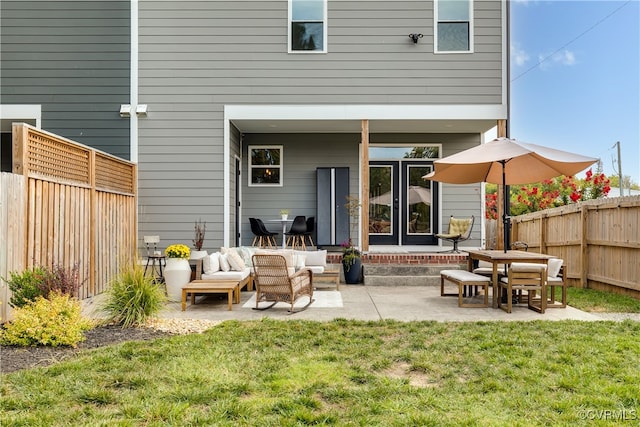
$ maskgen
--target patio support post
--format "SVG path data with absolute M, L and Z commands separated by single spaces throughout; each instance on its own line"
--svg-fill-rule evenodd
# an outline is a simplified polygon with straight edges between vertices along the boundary
M 367 119 L 363 119 L 361 123 L 361 147 L 362 151 L 361 156 L 362 161 L 361 168 L 361 207 L 360 221 L 361 229 L 361 249 L 364 251 L 368 251 L 369 247 L 369 238 L 368 234 L 369 226 L 369 168 L 368 164 L 369 160 L 369 122 Z

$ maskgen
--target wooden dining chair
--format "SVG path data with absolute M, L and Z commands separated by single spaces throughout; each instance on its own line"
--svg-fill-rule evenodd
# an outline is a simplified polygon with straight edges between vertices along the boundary
M 535 299 L 536 293 L 543 296 L 547 296 L 547 266 L 544 264 L 530 263 L 513 263 L 509 266 L 507 276 L 500 279 L 498 289 L 498 306 L 508 313 L 512 313 L 513 297 L 513 291 L 527 291 L 527 304 L 528 308 L 541 313 L 545 312 L 547 304 L 547 298 L 541 298 Z M 506 302 L 503 302 L 501 296 L 503 290 L 506 290 Z

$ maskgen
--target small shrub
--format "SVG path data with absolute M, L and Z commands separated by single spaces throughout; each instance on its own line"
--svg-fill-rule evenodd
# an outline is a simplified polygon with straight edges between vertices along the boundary
M 29 303 L 34 302 L 40 296 L 47 298 L 51 292 L 57 292 L 74 297 L 78 295 L 79 283 L 78 265 L 76 264 L 72 269 L 68 270 L 62 266 L 58 265 L 51 268 L 39 266 L 36 266 L 21 273 L 12 272 L 9 280 L 5 279 L 12 293 L 12 296 L 9 302 L 12 307 L 16 308 L 23 307 Z
M 159 312 L 165 304 L 166 300 L 164 289 L 156 284 L 153 277 L 145 276 L 142 266 L 125 263 L 123 269 L 110 284 L 106 299 L 103 308 L 109 315 L 110 320 L 125 327 L 139 326 L 144 324 L 146 320 Z
M 45 297 L 52 292 L 59 292 L 73 297 L 77 297 L 80 284 L 79 281 L 79 267 L 76 263 L 71 269 L 67 269 L 60 265 L 56 265 L 49 269 L 44 286 L 45 286 Z
M 5 279 L 12 294 L 9 303 L 13 308 L 18 308 L 23 307 L 30 303 L 34 302 L 38 297 L 42 297 L 46 294 L 44 286 L 48 272 L 45 268 L 38 266 L 26 270 L 21 273 L 11 272 L 9 281 Z
M 55 291 L 50 294 L 48 299 L 41 296 L 37 297 L 35 302 L 30 302 L 22 307 L 14 309 L 14 320 L 8 323 L 3 331 L 0 331 L 0 342 L 5 345 L 30 346 L 42 345 L 55 347 L 66 346 L 76 347 L 78 343 L 85 339 L 83 332 L 90 329 L 92 325 L 91 321 L 81 318 L 81 303 L 70 296 Z

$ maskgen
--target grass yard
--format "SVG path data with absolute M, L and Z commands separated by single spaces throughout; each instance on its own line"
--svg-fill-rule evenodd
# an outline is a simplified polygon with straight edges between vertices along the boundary
M 0 425 L 22 426 L 130 426 L 145 425 L 232 426 L 243 425 L 272 426 L 319 425 L 387 426 L 472 425 L 583 425 L 640 418 L 640 322 L 593 322 L 563 321 L 447 323 L 425 322 L 365 322 L 341 320 L 325 322 L 265 320 L 248 322 L 227 321 L 207 332 L 148 342 L 134 342 L 93 350 L 75 359 L 46 368 L 31 369 L 1 376 Z
M 585 289 L 568 287 L 567 292 L 567 296 L 568 302 L 571 306 L 584 311 L 595 312 L 613 312 L 640 313 L 640 300 L 628 296 L 591 289 Z

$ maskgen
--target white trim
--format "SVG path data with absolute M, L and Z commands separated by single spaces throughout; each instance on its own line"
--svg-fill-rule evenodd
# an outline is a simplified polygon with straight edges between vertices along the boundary
M 509 37 L 508 33 L 509 29 L 508 21 L 510 18 L 508 11 L 507 0 L 501 0 L 501 8 L 502 14 L 501 18 L 502 26 L 502 95 L 502 104 L 507 106 L 509 101 L 508 96 L 509 87 L 510 83 L 508 70 L 510 66 L 510 54 Z
M 138 0 L 131 0 L 130 9 L 131 40 L 130 45 L 130 104 L 134 112 L 137 108 L 138 102 L 138 79 L 139 75 L 138 60 L 138 56 L 139 52 L 138 43 L 139 30 L 138 25 Z M 138 137 L 138 115 L 134 113 L 130 115 L 130 161 L 138 163 L 139 146 Z
M 272 145 L 255 144 L 247 146 L 247 162 L 248 166 L 247 175 L 247 187 L 283 187 L 284 179 L 284 152 L 283 145 Z M 252 165 L 251 150 L 253 149 L 278 149 L 280 152 L 280 164 L 276 166 L 262 165 Z M 252 172 L 253 168 L 279 169 L 279 183 L 252 183 Z
M 29 105 L 25 104 L 6 104 L 4 105 L 0 104 L 0 120 L 9 120 L 13 121 L 30 120 L 35 120 L 35 127 L 39 129 L 41 128 L 42 114 L 42 106 L 38 104 L 33 104 Z
M 324 54 L 328 53 L 328 0 L 323 0 L 323 50 L 293 50 L 291 42 L 292 6 L 292 2 L 295 0 L 288 0 L 288 8 L 287 31 L 287 49 L 288 53 L 293 54 Z
M 438 41 L 438 11 L 440 0 L 434 0 L 434 12 L 433 17 L 434 21 L 433 26 L 433 31 L 434 37 L 433 42 L 434 54 L 467 54 L 474 53 L 474 29 L 475 25 L 474 18 L 474 0 L 465 0 L 469 2 L 469 50 L 463 51 L 449 51 L 439 50 Z M 465 21 L 459 21 L 462 22 L 467 22 Z
M 369 120 L 495 120 L 507 117 L 507 109 L 506 105 L 489 104 L 485 105 L 380 105 L 376 104 L 364 105 L 324 105 L 263 104 L 259 105 L 224 105 L 225 118 L 231 120 L 359 120 L 365 118 Z
M 230 210 L 230 191 L 231 187 L 230 180 L 230 162 L 231 158 L 230 143 L 230 122 L 225 112 L 225 116 L 223 122 L 223 222 L 222 226 L 223 230 L 223 247 L 229 247 L 230 237 L 230 219 L 231 215 Z

